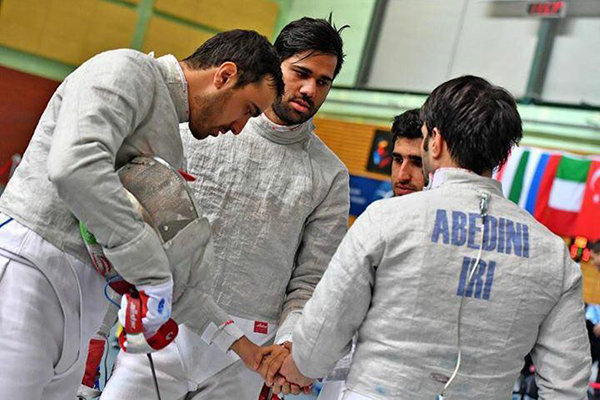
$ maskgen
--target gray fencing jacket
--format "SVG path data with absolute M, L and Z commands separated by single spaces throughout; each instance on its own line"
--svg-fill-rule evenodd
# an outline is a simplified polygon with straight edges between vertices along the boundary
M 65 79 L 51 98 L 39 122 L 21 163 L 0 198 L 0 210 L 35 232 L 59 249 L 91 265 L 91 261 L 80 235 L 78 221 L 83 221 L 104 248 L 104 252 L 123 278 L 134 284 L 157 284 L 170 278 L 172 274 L 165 252 L 157 236 L 134 209 L 115 171 L 138 155 L 156 155 L 177 169 L 182 165 L 183 151 L 178 124 L 189 119 L 187 83 L 175 57 L 168 55 L 158 59 L 136 51 L 123 49 L 101 53 L 84 63 Z M 207 320 L 197 322 L 204 326 L 212 319 L 218 326 L 229 318 L 205 295 L 197 296 L 187 293 L 180 302 L 204 309 Z M 174 314 L 188 313 L 174 308 Z
M 354 333 L 358 331 L 358 343 L 346 385 L 352 390 L 373 399 L 433 400 L 454 369 L 457 356 L 457 318 L 461 295 L 465 295 L 461 324 L 462 365 L 455 380 L 446 393 L 446 399 L 508 399 L 526 355 L 531 352 L 537 371 L 541 399 L 584 400 L 590 372 L 590 353 L 584 318 L 581 271 L 570 257 L 563 240 L 550 232 L 525 211 L 503 197 L 499 183 L 464 170 L 440 169 L 433 176 L 430 190 L 374 203 L 358 218 L 340 245 L 293 333 L 293 357 L 302 373 L 310 377 L 325 376 L 345 351 Z M 489 213 L 484 229 L 482 263 L 468 286 L 467 274 L 474 263 L 482 238 L 479 203 L 482 191 L 490 194 Z
M 241 134 L 236 137 L 230 134 L 195 142 L 186 126 L 182 125 L 182 135 L 188 172 L 198 178 L 191 185 L 201 209 L 211 223 L 215 250 L 215 261 L 205 270 L 202 286 L 228 314 L 243 318 L 278 323 L 281 318 L 277 339 L 290 335 L 295 321 L 322 275 L 346 230 L 349 207 L 349 179 L 347 169 L 328 147 L 314 134 L 311 120 L 293 127 L 274 125 L 266 116 L 262 115 L 249 121 Z

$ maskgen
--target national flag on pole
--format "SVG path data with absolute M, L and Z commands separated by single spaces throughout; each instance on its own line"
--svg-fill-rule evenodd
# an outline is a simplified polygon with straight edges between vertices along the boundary
M 546 151 L 540 149 L 516 147 L 506 162 L 494 176 L 502 183 L 504 195 L 531 213 L 537 219 L 555 233 L 565 236 L 584 236 L 592 240 L 600 239 L 600 160 Z
M 578 231 L 578 235 L 584 236 L 593 241 L 600 240 L 600 160 L 593 160 L 590 165 L 584 194 L 580 212 L 574 230 Z
M 539 149 L 515 148 L 507 161 L 498 173 L 496 177 L 502 184 L 504 195 L 508 198 L 521 206 L 532 214 L 534 213 L 542 180 L 551 155 Z
M 560 160 L 554 177 L 550 187 L 545 188 L 546 192 L 549 188 L 549 196 L 546 204 L 540 203 L 534 214 L 539 221 L 554 232 L 566 236 L 572 236 L 583 235 L 577 231 L 577 221 L 582 208 L 587 178 L 591 164 L 591 160 L 571 157 L 572 156 L 563 155 Z

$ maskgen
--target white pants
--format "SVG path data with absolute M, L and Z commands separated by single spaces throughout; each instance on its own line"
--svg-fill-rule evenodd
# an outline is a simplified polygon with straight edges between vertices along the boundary
M 230 351 L 224 354 L 213 345 L 209 346 L 199 336 L 187 329 L 184 325 L 180 325 L 180 331 L 175 341 L 164 349 L 152 354 L 162 400 L 211 400 L 218 399 L 257 400 L 264 382 L 258 373 L 248 370 L 236 354 Z M 134 400 L 156 398 L 155 390 L 149 362 L 146 355 L 131 354 L 120 352 L 115 365 L 115 369 L 102 394 L 101 400 Z M 262 345 L 271 340 L 277 327 L 270 324 L 268 334 L 258 334 L 251 332 L 255 322 L 233 317 L 237 324 L 250 340 L 257 344 Z
M 372 400 L 372 398 L 366 396 L 352 391 L 346 388 L 344 381 L 325 381 L 323 385 L 318 397 L 317 400 Z
M 87 266 L 71 256 L 59 250 L 29 229 L 0 213 L 0 399 L 41 400 L 69 400 L 74 399 L 83 374 L 83 368 L 87 354 L 87 343 L 99 325 L 106 307 L 102 292 L 103 280 L 91 266 Z
M 373 400 L 373 398 L 354 392 L 350 390 L 346 390 L 343 394 L 343 397 L 341 397 L 341 400 Z

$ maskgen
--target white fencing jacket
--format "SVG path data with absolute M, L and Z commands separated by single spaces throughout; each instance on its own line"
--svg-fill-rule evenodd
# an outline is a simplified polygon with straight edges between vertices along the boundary
M 102 53 L 85 62 L 64 80 L 52 97 L 39 122 L 21 163 L 0 198 L 0 210 L 35 232 L 59 249 L 78 258 L 91 267 L 91 261 L 80 234 L 78 221 L 83 221 L 104 248 L 104 252 L 123 278 L 133 284 L 159 284 L 172 276 L 171 267 L 157 235 L 142 219 L 129 200 L 115 171 L 136 156 L 143 155 L 160 157 L 176 168 L 181 168 L 183 150 L 178 123 L 189 121 L 189 113 L 186 80 L 176 58 L 171 55 L 158 58 L 135 51 L 122 49 Z M 174 307 L 174 315 L 186 319 L 188 314 L 203 315 L 200 319 L 195 317 L 193 327 L 200 332 L 212 321 L 218 326 L 229 320 L 229 316 L 217 307 L 209 296 L 198 291 L 195 282 L 185 282 L 192 288 L 180 299 L 181 307 Z M 233 336 L 224 341 L 226 346 L 242 335 L 229 328 Z M 35 263 L 40 269 L 47 268 L 43 263 Z M 196 279 L 194 271 L 186 273 Z
M 374 399 L 433 400 L 454 369 L 457 356 L 457 316 L 462 294 L 466 296 L 461 321 L 462 365 L 455 380 L 446 393 L 447 400 L 508 399 L 523 363 L 523 359 L 530 351 L 537 369 L 536 379 L 542 399 L 585 400 L 590 370 L 589 344 L 585 327 L 581 269 L 571 259 L 563 240 L 550 232 L 525 211 L 503 197 L 499 183 L 464 170 L 440 169 L 433 176 L 430 190 L 374 203 L 356 221 L 343 240 L 293 332 L 293 357 L 302 373 L 310 377 L 324 377 L 344 353 L 356 331 L 359 339 L 347 382 L 349 390 Z M 466 277 L 475 260 L 482 238 L 479 198 L 482 192 L 490 193 L 489 214 L 484 228 L 482 261 L 469 286 Z
M 217 304 L 230 314 L 242 318 L 277 323 L 281 320 L 277 338 L 290 336 L 295 321 L 322 275 L 346 230 L 349 207 L 349 176 L 346 168 L 330 149 L 314 134 L 311 120 L 293 127 L 274 125 L 264 114 L 250 120 L 239 136 L 228 134 L 218 138 L 208 138 L 200 142 L 194 141 L 186 126 L 182 125 L 182 135 L 188 172 L 198 178 L 191 185 L 201 210 L 211 223 L 215 250 L 215 261 L 204 272 L 203 290 L 212 295 Z

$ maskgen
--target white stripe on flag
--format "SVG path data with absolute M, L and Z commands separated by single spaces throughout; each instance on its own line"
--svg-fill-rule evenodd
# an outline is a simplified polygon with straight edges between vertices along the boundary
M 521 156 L 523 152 L 523 148 L 514 146 L 512 150 L 510 155 L 508 159 L 503 173 L 501 182 L 504 196 L 508 199 L 514 178 Z
M 542 154 L 542 150 L 531 148 L 529 156 L 528 161 L 524 175 L 523 185 L 518 204 L 521 208 L 525 208 L 527 199 L 530 189 L 532 180 Z
M 552 187 L 548 204 L 550 207 L 559 210 L 573 212 L 580 212 L 586 184 L 558 178 L 554 178 Z

